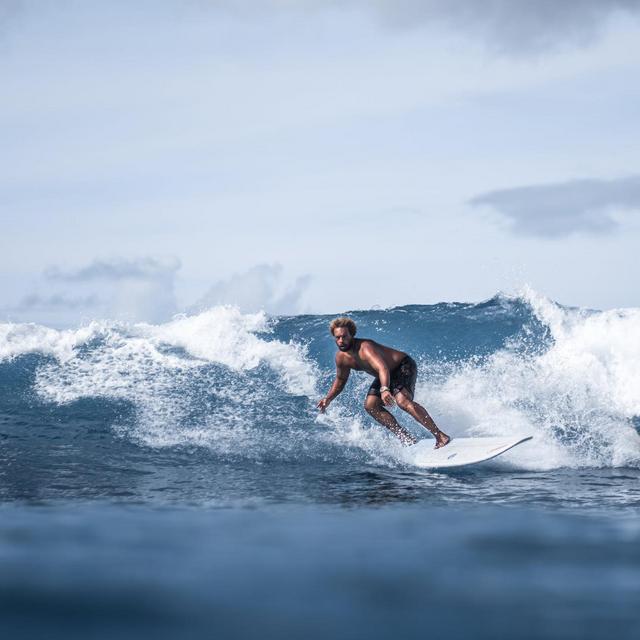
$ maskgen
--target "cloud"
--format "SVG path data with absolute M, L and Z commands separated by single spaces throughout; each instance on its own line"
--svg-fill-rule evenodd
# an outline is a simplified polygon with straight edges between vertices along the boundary
M 105 301 L 96 310 L 104 316 L 131 321 L 164 322 L 178 311 L 175 294 L 175 277 L 180 267 L 180 262 L 177 258 L 161 259 L 149 257 L 128 260 L 117 258 L 106 260 L 97 259 L 89 264 L 73 269 L 67 269 L 56 266 L 46 269 L 43 275 L 50 283 L 70 289 L 74 295 L 81 289 L 90 295 L 99 294 L 100 299 Z M 62 295 L 72 295 L 67 290 Z
M 47 285 L 58 290 L 46 295 L 34 293 L 24 297 L 14 311 L 32 320 L 34 316 L 49 317 L 55 313 L 58 321 L 70 324 L 86 318 L 89 312 L 95 317 L 159 323 L 167 321 L 178 311 L 175 294 L 175 278 L 180 266 L 179 260 L 144 257 L 136 259 L 97 259 L 86 265 L 74 268 L 50 267 L 43 274 Z M 235 305 L 245 312 L 265 311 L 275 315 L 293 314 L 300 311 L 301 299 L 307 289 L 310 279 L 307 275 L 298 278 L 291 282 L 285 279 L 283 267 L 277 264 L 260 264 L 216 283 L 187 311 L 193 313 L 221 304 Z
M 280 0 L 268 0 L 258 3 L 247 0 L 209 0 L 209 6 L 225 11 L 239 19 L 254 20 L 262 18 L 266 12 L 306 14 L 316 11 L 341 11 L 350 12 L 354 9 L 373 13 L 380 24 L 387 28 L 399 30 L 422 28 L 446 29 L 459 32 L 482 40 L 489 48 L 501 53 L 524 55 L 575 46 L 585 46 L 594 42 L 602 33 L 609 19 L 618 14 L 640 14 L 640 0 L 347 0 L 341 1 L 311 0 L 292 2 Z
M 281 265 L 260 264 L 253 267 L 247 271 L 239 274 L 235 274 L 229 279 L 215 283 L 200 300 L 195 303 L 189 311 L 196 312 L 219 304 L 229 304 L 237 306 L 244 312 L 254 312 L 262 310 L 275 315 L 293 314 L 300 311 L 301 298 L 307 288 L 311 277 L 307 275 L 298 278 L 291 284 L 286 284 L 283 277 L 283 269 Z
M 48 296 L 43 296 L 34 293 L 26 296 L 20 301 L 15 310 L 21 312 L 36 310 L 78 310 L 91 308 L 97 305 L 99 301 L 95 295 L 91 295 L 74 298 L 59 294 L 55 294 Z
M 503 53 L 518 54 L 536 53 L 568 46 L 584 46 L 593 42 L 601 33 L 608 20 L 616 13 L 640 14 L 640 0 L 489 0 L 482 2 L 475 0 L 378 0 L 370 4 L 364 4 L 375 8 L 382 23 L 391 28 L 412 28 L 430 26 L 442 26 L 480 38 L 491 48 Z
M 422 28 L 438 30 L 442 28 L 481 40 L 492 50 L 513 55 L 526 55 L 576 46 L 586 46 L 594 42 L 603 32 L 609 20 L 616 15 L 640 15 L 640 0 L 342 0 L 299 0 L 295 2 L 284 0 L 192 0 L 188 2 L 157 3 L 156 11 L 184 14 L 186 10 L 201 11 L 206 8 L 224 13 L 238 20 L 251 22 L 262 21 L 271 14 L 310 20 L 319 12 L 343 12 L 353 14 L 354 10 L 373 14 L 380 24 L 387 28 L 399 30 Z M 15 20 L 22 13 L 39 11 L 38 3 L 21 0 L 3 0 L 0 4 L 0 32 Z M 72 11 L 77 10 L 74 2 L 58 3 Z
M 173 276 L 180 267 L 180 261 L 176 258 L 162 260 L 150 257 L 133 260 L 114 259 L 108 260 L 95 260 L 91 264 L 74 270 L 65 270 L 58 267 L 49 267 L 44 274 L 47 279 L 56 281 L 73 282 L 86 282 L 94 280 L 120 281 L 129 279 L 148 280 L 164 279 Z
M 640 15 L 640 0 L 349 0 L 340 3 L 315 0 L 293 3 L 272 0 L 261 4 L 262 11 L 294 12 L 341 9 L 347 11 L 356 8 L 373 13 L 384 27 L 398 30 L 422 28 L 445 29 L 459 32 L 481 40 L 491 49 L 500 53 L 523 55 L 592 44 L 601 35 L 610 19 L 617 14 Z M 217 0 L 210 5 L 232 12 L 236 17 L 255 18 L 255 3 L 238 0 Z
M 524 186 L 510 189 L 493 191 L 474 197 L 469 203 L 475 206 L 490 206 L 504 216 L 511 224 L 513 231 L 518 234 L 548 237 L 563 237 L 575 232 L 604 233 L 613 231 L 619 224 L 611 214 L 620 210 L 640 210 L 640 175 L 621 179 L 611 180 L 584 179 L 544 185 Z

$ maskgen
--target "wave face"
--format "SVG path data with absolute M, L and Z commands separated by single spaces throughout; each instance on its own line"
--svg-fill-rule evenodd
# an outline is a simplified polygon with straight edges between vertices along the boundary
M 46 451 L 73 450 L 75 464 L 94 469 L 123 466 L 122 460 L 153 460 L 152 456 L 183 455 L 179 466 L 201 454 L 213 465 L 353 465 L 405 469 L 408 463 L 401 447 L 363 411 L 362 402 L 371 378 L 354 372 L 346 388 L 324 416 L 317 413 L 314 405 L 332 383 L 335 347 L 327 328 L 330 316 L 312 315 L 270 318 L 261 313 L 244 315 L 232 307 L 216 307 L 194 316 L 177 317 L 163 326 L 98 320 L 74 330 L 55 330 L 32 324 L 0 324 L 0 414 L 7 441 L 15 446 L 3 449 L 5 482 L 21 485 L 37 482 L 38 471 L 56 463 Z M 533 435 L 535 440 L 495 464 L 521 469 L 640 467 L 640 309 L 594 311 L 562 307 L 527 289 L 517 296 L 498 295 L 480 304 L 447 303 L 352 312 L 360 337 L 369 337 L 410 353 L 420 365 L 416 396 L 444 430 L 454 436 Z M 409 418 L 400 420 L 417 435 L 431 437 Z

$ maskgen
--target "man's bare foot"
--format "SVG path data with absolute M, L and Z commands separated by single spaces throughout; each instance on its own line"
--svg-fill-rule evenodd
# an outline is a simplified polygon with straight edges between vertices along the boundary
M 450 442 L 451 438 L 442 431 L 438 431 L 435 436 L 436 440 L 436 444 L 434 448 L 438 449 L 445 446 Z

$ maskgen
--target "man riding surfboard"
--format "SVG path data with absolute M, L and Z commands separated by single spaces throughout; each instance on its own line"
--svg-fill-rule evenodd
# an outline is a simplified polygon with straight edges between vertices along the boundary
M 436 439 L 435 449 L 449 444 L 450 437 L 439 429 L 424 407 L 413 400 L 417 371 L 417 366 L 414 360 L 405 353 L 380 344 L 372 340 L 355 338 L 357 328 L 353 319 L 341 317 L 332 321 L 329 327 L 339 350 L 335 355 L 336 377 L 327 395 L 317 403 L 317 407 L 323 412 L 334 398 L 343 390 L 351 370 L 364 371 L 375 377 L 365 398 L 365 409 L 374 419 L 395 434 L 405 444 L 415 444 L 418 440 L 409 431 L 399 424 L 395 418 L 384 406 L 390 407 L 396 404 L 432 433 Z

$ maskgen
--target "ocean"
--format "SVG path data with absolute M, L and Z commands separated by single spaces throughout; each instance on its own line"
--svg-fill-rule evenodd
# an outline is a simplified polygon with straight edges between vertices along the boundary
M 405 448 L 365 413 L 363 403 L 371 377 L 353 372 L 344 391 L 323 415 L 315 407 L 333 381 L 335 346 L 327 328 L 333 316 L 244 314 L 232 307 L 216 307 L 158 325 L 95 320 L 73 329 L 55 329 L 33 324 L 0 323 L 0 630 L 3 638 L 277 638 L 287 636 L 314 638 L 428 638 L 637 638 L 640 627 L 640 309 L 594 310 L 566 307 L 526 288 L 516 295 L 499 294 L 481 303 L 447 303 L 352 311 L 359 335 L 408 352 L 419 364 L 416 398 L 450 436 L 534 436 L 532 440 L 482 465 L 439 471 L 418 468 Z M 398 419 L 420 439 L 432 436 L 396 408 Z

